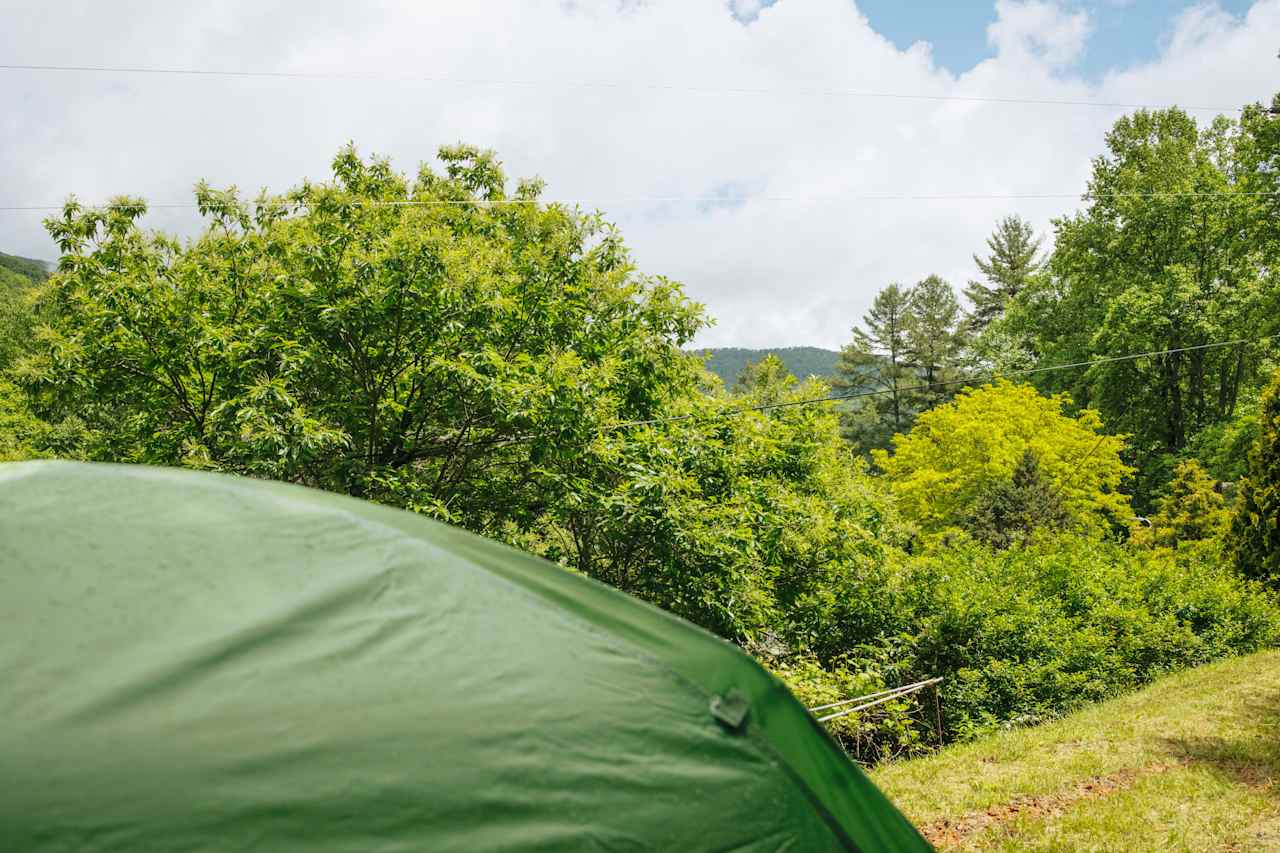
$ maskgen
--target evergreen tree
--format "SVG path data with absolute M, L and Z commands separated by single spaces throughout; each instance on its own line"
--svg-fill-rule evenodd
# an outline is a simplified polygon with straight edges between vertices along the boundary
M 1070 524 L 1071 519 L 1060 494 L 1044 475 L 1035 452 L 1029 449 L 1023 453 L 1010 479 L 994 483 L 980 492 L 971 511 L 963 526 L 977 539 L 998 548 L 1005 548 L 1026 542 L 1036 529 L 1063 530 Z
M 953 382 L 957 378 L 963 338 L 959 328 L 961 313 L 960 305 L 950 284 L 936 275 L 931 275 L 912 288 L 908 315 L 906 339 L 908 364 L 917 379 L 916 384 L 923 387 L 912 394 L 919 400 L 920 409 L 927 409 L 954 396 L 956 387 L 937 387 L 939 383 Z
M 1276 371 L 1262 398 L 1259 435 L 1250 456 L 1249 475 L 1242 480 L 1228 539 L 1228 547 L 1239 569 L 1247 576 L 1265 580 L 1273 584 L 1280 583 L 1280 371 Z
M 1154 545 L 1164 547 L 1176 547 L 1180 544 L 1214 539 L 1222 534 L 1229 518 L 1224 499 L 1216 487 L 1215 481 L 1198 461 L 1191 459 L 1178 464 L 1167 495 L 1160 499 L 1157 511 L 1151 519 L 1150 537 Z
M 1030 223 L 1017 216 L 1010 216 L 1001 220 L 987 242 L 991 254 L 985 259 L 974 254 L 974 260 L 988 284 L 971 281 L 964 292 L 972 307 L 967 319 L 970 332 L 978 333 L 1003 314 L 1008 302 L 1025 289 L 1032 278 L 1045 264 L 1038 256 L 1042 239 L 1035 237 Z
M 879 391 L 884 393 L 867 398 L 867 402 L 845 418 L 845 436 L 864 447 L 885 446 L 893 434 L 907 429 L 914 413 L 908 389 L 915 383 L 908 361 L 908 328 L 912 299 L 911 289 L 894 283 L 878 292 L 870 310 L 864 315 L 861 328 L 854 327 L 852 342 L 842 349 L 833 386 L 837 393 L 855 393 L 863 391 Z

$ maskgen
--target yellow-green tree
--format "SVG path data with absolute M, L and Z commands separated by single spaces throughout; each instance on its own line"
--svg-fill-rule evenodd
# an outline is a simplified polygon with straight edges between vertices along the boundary
M 910 434 L 894 436 L 894 452 L 876 451 L 875 460 L 888 479 L 903 516 L 929 535 L 957 530 L 972 511 L 978 498 L 995 483 L 1009 480 L 1026 451 L 1033 453 L 1048 484 L 1058 492 L 1074 527 L 1100 532 L 1113 523 L 1128 524 L 1131 514 L 1128 498 L 1119 488 L 1134 470 L 1121 460 L 1124 438 L 1101 433 L 1102 421 L 1097 412 L 1086 409 L 1073 417 L 1063 413 L 1071 401 L 1064 395 L 1043 396 L 1030 386 L 1003 381 L 960 392 L 956 399 L 920 415 Z
M 1231 517 L 1223 497 L 1217 490 L 1213 479 L 1198 461 L 1191 459 L 1178 464 L 1167 494 L 1159 500 L 1157 511 L 1151 519 L 1151 527 L 1141 538 L 1158 547 L 1176 548 L 1192 543 L 1215 540 L 1223 534 Z

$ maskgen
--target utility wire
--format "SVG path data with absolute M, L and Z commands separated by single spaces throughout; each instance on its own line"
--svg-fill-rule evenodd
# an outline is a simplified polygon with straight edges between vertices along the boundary
M 831 200 L 848 201 L 969 201 L 992 200 L 1041 200 L 1119 198 L 1192 198 L 1235 197 L 1280 197 L 1280 191 L 1169 191 L 1092 193 L 1086 191 L 1071 193 L 980 194 L 838 194 L 827 196 L 711 196 L 595 197 L 548 199 L 527 199 L 515 198 L 493 199 L 371 200 L 343 200 L 342 205 L 362 207 L 407 207 L 467 206 L 488 207 L 524 205 L 672 204 L 677 203 L 706 204 L 745 204 L 749 202 L 794 202 L 813 203 Z M 61 211 L 65 204 L 0 205 L 0 212 L 24 212 Z M 196 203 L 143 203 L 147 210 L 195 210 L 201 206 Z M 105 208 L 116 202 L 95 205 L 81 204 L 85 208 Z M 125 201 L 121 206 L 134 206 Z
M 9 71 L 177 76 L 216 78 L 252 78 L 294 80 L 344 80 L 368 82 L 412 82 L 472 86 L 534 88 L 603 89 L 613 91 L 649 91 L 731 95 L 809 96 L 924 101 L 1090 107 L 1118 109 L 1165 109 L 1176 105 L 1102 101 L 1083 99 L 1028 98 L 976 95 L 947 95 L 817 87 L 794 87 L 790 88 L 697 86 L 644 82 L 478 78 L 400 74 L 389 72 L 307 72 L 205 69 L 198 68 L 85 65 L 28 64 L 0 63 L 0 70 Z M 1187 111 L 1240 112 L 1242 107 L 1182 106 Z

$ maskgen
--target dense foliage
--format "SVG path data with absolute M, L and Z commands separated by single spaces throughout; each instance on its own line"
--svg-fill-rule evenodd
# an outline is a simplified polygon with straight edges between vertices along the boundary
M 950 677 L 943 692 L 946 727 L 961 738 L 1001 724 L 1038 722 L 1090 701 L 1121 692 L 1172 670 L 1268 645 L 1280 636 L 1280 615 L 1274 601 L 1217 561 L 1170 554 L 1152 557 L 1101 540 L 1071 536 L 1046 539 L 1029 547 L 993 552 L 976 544 L 937 550 L 912 562 L 909 579 L 901 584 L 914 622 L 911 649 L 919 673 L 947 673 Z
M 1280 610 L 1272 596 L 1242 578 L 1221 561 L 1182 551 L 1145 552 L 1091 537 L 1055 535 L 997 552 L 979 543 L 962 543 L 893 561 L 883 585 L 862 591 L 879 614 L 881 631 L 850 645 L 855 653 L 816 661 L 800 657 L 774 667 L 811 706 L 941 674 L 941 727 L 943 740 L 966 739 L 1001 726 L 1038 723 L 1085 704 L 1129 690 L 1170 671 L 1271 645 L 1280 638 Z M 842 718 L 832 730 L 856 756 L 868 760 L 917 751 L 936 741 L 939 722 L 930 696 L 922 702 L 899 700 L 875 720 Z
M 1178 464 L 1166 494 L 1157 501 L 1157 510 L 1149 521 L 1150 527 L 1139 531 L 1135 538 L 1141 541 L 1148 541 L 1156 547 L 1178 548 L 1203 543 L 1218 544 L 1229 518 L 1225 500 L 1214 481 L 1196 460 L 1191 459 Z

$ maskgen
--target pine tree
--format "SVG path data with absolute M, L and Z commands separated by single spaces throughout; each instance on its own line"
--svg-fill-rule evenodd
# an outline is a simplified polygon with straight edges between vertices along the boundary
M 1026 542 L 1037 529 L 1060 530 L 1069 526 L 1071 519 L 1060 494 L 1043 474 L 1037 456 L 1028 448 L 1020 459 L 1009 480 L 996 482 L 980 493 L 964 526 L 975 538 L 997 548 L 1005 548 Z
M 1222 534 L 1230 517 L 1223 497 L 1219 492 L 1213 479 L 1198 461 L 1192 459 L 1180 463 L 1176 468 L 1166 496 L 1160 499 L 1157 510 L 1151 520 L 1151 537 L 1153 544 L 1163 547 L 1176 547 L 1180 544 L 1214 539 Z
M 912 370 L 922 388 L 914 394 L 920 402 L 920 407 L 927 409 L 952 397 L 959 388 L 938 384 L 952 382 L 957 378 L 962 341 L 959 325 L 961 317 L 960 305 L 950 284 L 936 275 L 931 275 L 913 287 L 909 308 L 906 339 L 907 345 L 907 364 Z
M 974 254 L 974 260 L 988 284 L 971 281 L 964 292 L 972 307 L 967 319 L 969 330 L 975 334 L 982 331 L 994 320 L 1002 315 L 1009 301 L 1025 289 L 1031 279 L 1045 264 L 1038 256 L 1042 240 L 1035 237 L 1031 224 L 1017 216 L 1010 216 L 1001 220 L 987 242 L 991 254 L 985 260 Z
M 861 328 L 854 327 L 852 342 L 842 349 L 833 386 L 837 393 L 856 393 L 862 391 L 882 391 L 878 396 L 866 398 L 869 402 L 858 411 L 845 419 L 846 436 L 865 447 L 886 445 L 891 436 L 908 428 L 914 412 L 908 389 L 915 383 L 908 362 L 908 325 L 912 299 L 912 290 L 893 282 L 877 294 L 870 310 L 864 315 Z
M 1274 585 L 1280 584 L 1280 370 L 1277 370 L 1263 395 L 1259 419 L 1259 435 L 1250 454 L 1248 475 L 1241 482 L 1227 543 L 1229 552 L 1233 554 L 1237 567 L 1247 576 L 1264 580 Z

